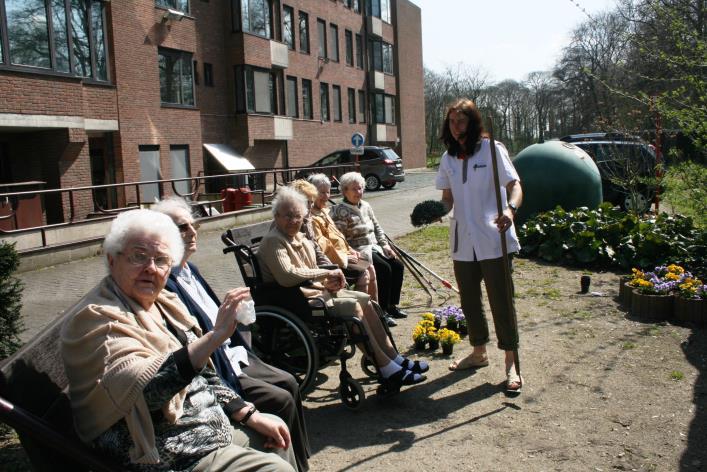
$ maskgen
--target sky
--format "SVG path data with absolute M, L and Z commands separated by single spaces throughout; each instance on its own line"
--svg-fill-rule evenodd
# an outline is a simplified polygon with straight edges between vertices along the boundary
M 423 61 L 426 67 L 438 72 L 461 63 L 484 70 L 493 83 L 507 79 L 524 80 L 529 72 L 551 70 L 561 53 L 563 47 L 568 44 L 573 29 L 588 17 L 576 5 L 578 4 L 590 14 L 613 9 L 617 0 L 409 0 L 421 8 L 422 18 Z

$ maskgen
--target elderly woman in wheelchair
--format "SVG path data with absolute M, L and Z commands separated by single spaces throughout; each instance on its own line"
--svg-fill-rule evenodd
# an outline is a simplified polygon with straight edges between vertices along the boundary
M 318 298 L 325 304 L 328 315 L 332 317 L 348 317 L 359 322 L 353 324 L 362 328 L 365 340 L 362 344 L 366 354 L 375 364 L 384 393 L 398 391 L 401 386 L 417 384 L 427 378 L 422 374 L 429 369 L 428 363 L 408 360 L 397 352 L 367 294 L 345 289 L 345 276 L 339 268 L 320 268 L 316 265 L 313 244 L 299 231 L 308 209 L 306 199 L 293 188 L 280 188 L 272 206 L 275 224 L 261 241 L 257 256 L 264 283 L 288 287 L 299 286 L 299 290 L 307 299 Z

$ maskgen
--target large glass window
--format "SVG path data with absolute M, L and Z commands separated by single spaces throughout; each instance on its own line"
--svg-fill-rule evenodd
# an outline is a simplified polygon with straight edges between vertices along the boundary
M 192 63 L 192 55 L 187 52 L 163 49 L 159 48 L 158 54 L 161 100 L 165 104 L 170 104 L 194 106 L 194 91 Z
M 358 111 L 358 123 L 366 123 L 366 94 L 364 90 L 359 90 L 358 93 L 359 104 Z
M 356 94 L 354 88 L 348 88 L 347 91 L 348 116 L 349 123 L 356 123 Z
M 294 30 L 294 11 L 292 7 L 283 4 L 283 42 L 287 45 L 289 49 L 295 49 Z
M 73 53 L 75 60 L 75 71 L 77 76 L 90 77 L 92 74 L 92 64 L 89 43 L 89 19 L 88 12 L 84 7 L 85 3 L 80 0 L 71 0 L 71 19 L 72 35 Z
M 189 13 L 189 4 L 188 0 L 156 0 L 156 5 L 180 11 L 185 13 Z
M 369 14 L 373 16 L 377 17 L 388 23 L 391 23 L 391 4 L 390 0 L 371 0 L 368 2 L 369 10 Z
M 394 74 L 393 65 L 393 48 L 391 44 L 379 41 L 371 41 L 372 52 L 371 56 L 372 66 L 374 70 L 390 74 Z
M 374 97 L 374 104 L 375 108 L 374 113 L 376 123 L 385 124 L 395 124 L 395 97 L 390 95 L 376 94 Z
M 54 38 L 55 69 L 61 72 L 70 72 L 69 46 L 65 0 L 51 0 L 52 18 L 52 23 Z M 105 64 L 105 50 L 103 47 L 98 54 L 97 60 L 102 60 Z M 99 15 L 102 14 L 102 9 L 98 7 L 92 9 L 97 11 Z M 101 23 L 100 32 L 101 38 L 103 35 L 103 29 Z M 98 28 L 95 24 L 94 30 Z
M 308 119 L 313 119 L 312 91 L 312 85 L 311 80 L 306 79 L 302 79 L 302 91 L 303 113 L 303 118 Z
M 329 114 L 329 88 L 328 84 L 324 83 L 320 83 L 320 115 L 321 121 L 330 121 Z
M 353 33 L 349 30 L 345 30 L 345 56 L 346 64 L 353 67 Z
M 95 73 L 95 77 L 100 80 L 107 80 L 108 78 L 106 55 L 106 49 L 103 20 L 104 21 L 102 9 L 96 8 L 91 8 L 91 24 L 92 44 L 96 51 L 95 58 L 95 65 L 96 69 Z
M 51 68 L 51 63 L 46 6 L 44 0 L 5 0 L 5 9 L 8 28 L 9 62 L 13 64 L 47 68 Z
M 331 54 L 330 57 L 334 62 L 339 62 L 339 45 L 338 30 L 338 26 L 330 23 L 330 27 L 331 45 L 330 50 Z
M 295 118 L 299 117 L 298 108 L 297 83 L 297 79 L 288 75 L 287 80 L 286 96 L 287 102 L 287 116 Z
M 300 11 L 299 14 L 299 39 L 300 51 L 308 54 L 310 51 L 309 28 L 309 18 L 307 13 Z
M 270 6 L 268 0 L 241 0 L 241 11 L 242 31 L 251 33 L 268 38 L 271 38 L 271 30 L 270 26 L 271 18 Z
M 276 93 L 274 76 L 266 69 L 260 69 L 249 66 L 235 66 L 236 104 L 236 111 L 241 113 L 245 112 L 254 113 L 274 113 L 274 108 L 276 105 Z
M 356 44 L 356 67 L 362 69 L 363 69 L 363 44 L 362 37 L 360 34 L 356 34 L 355 38 Z
M 332 102 L 333 120 L 337 122 L 342 122 L 341 96 L 341 88 L 337 85 L 332 85 Z
M 318 56 L 324 58 L 328 57 L 327 52 L 326 22 L 322 19 L 318 19 L 317 22 L 318 44 Z

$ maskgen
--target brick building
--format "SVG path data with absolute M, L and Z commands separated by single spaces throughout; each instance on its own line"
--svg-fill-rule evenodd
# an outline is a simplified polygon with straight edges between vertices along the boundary
M 257 168 L 306 165 L 333 150 L 348 147 L 353 132 L 364 133 L 367 143 L 395 146 L 407 168 L 425 166 L 424 111 L 420 8 L 405 0 L 55 0 L 0 0 L 0 192 L 35 188 L 21 183 L 41 181 L 46 189 L 184 177 L 225 172 L 218 158 L 203 145 L 217 144 L 245 157 Z M 44 199 L 45 222 L 59 222 L 67 219 L 67 196 Z M 135 200 L 133 190 L 96 192 L 100 205 L 114 206 Z M 74 202 L 74 209 L 81 216 L 95 210 L 90 197 Z M 155 185 L 142 187 L 143 201 L 157 196 Z

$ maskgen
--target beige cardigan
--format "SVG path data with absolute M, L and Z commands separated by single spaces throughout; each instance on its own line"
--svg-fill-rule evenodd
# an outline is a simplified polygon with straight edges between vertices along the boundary
M 130 451 L 131 462 L 157 464 L 160 460 L 156 447 L 152 419 L 142 392 L 144 388 L 172 352 L 182 347 L 162 323 L 155 322 L 151 316 L 118 288 L 111 277 L 107 276 L 70 310 L 74 314 L 68 318 L 61 331 L 61 349 L 69 384 L 69 391 L 76 429 L 79 436 L 84 442 L 90 442 L 121 419 L 125 420 L 134 444 Z M 186 331 L 190 329 L 200 336 L 201 331 L 176 295 L 162 290 L 155 303 L 176 328 Z M 167 420 L 173 423 L 182 415 L 186 388 L 172 398 L 161 410 Z

